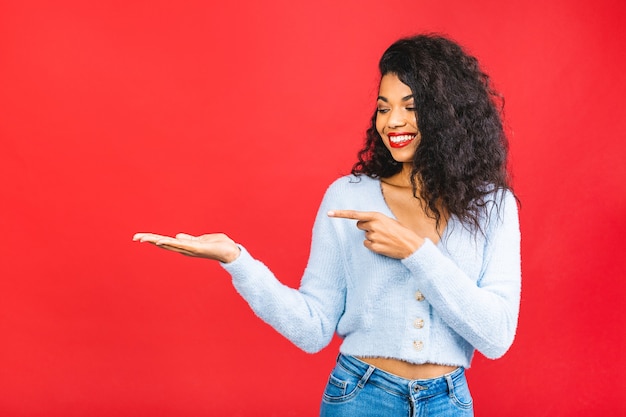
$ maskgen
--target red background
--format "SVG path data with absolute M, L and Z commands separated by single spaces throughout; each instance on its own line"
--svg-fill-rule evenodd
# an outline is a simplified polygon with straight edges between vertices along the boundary
M 227 232 L 275 271 L 282 281 L 295 287 L 306 262 L 313 216 L 327 184 L 350 169 L 372 113 L 377 85 L 376 62 L 385 48 L 398 37 L 424 31 L 447 32 L 477 55 L 505 96 L 515 185 L 522 202 L 523 296 L 518 336 L 507 356 L 494 362 L 477 355 L 468 374 L 479 416 L 585 416 L 625 414 L 625 272 L 626 194 L 625 7 L 621 1 L 327 1 L 211 2 L 201 1 L 5 1 L 0 2 L 0 237 L 0 416 L 195 416 L 204 415 L 315 416 L 321 392 L 337 352 L 338 341 L 315 356 L 300 351 L 259 320 L 233 290 L 228 276 L 217 264 L 183 257 L 131 242 L 134 232 Z

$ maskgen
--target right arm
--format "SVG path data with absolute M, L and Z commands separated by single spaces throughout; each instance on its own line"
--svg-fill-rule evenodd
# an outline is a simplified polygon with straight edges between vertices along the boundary
M 317 215 L 313 230 L 310 256 L 299 289 L 293 289 L 279 282 L 272 272 L 261 262 L 253 258 L 246 249 L 238 245 L 224 234 L 214 234 L 195 237 L 181 233 L 174 238 L 144 233 L 135 235 L 134 240 L 152 243 L 162 248 L 178 252 L 186 255 L 217 260 L 232 277 L 233 285 L 258 316 L 303 350 L 310 353 L 317 352 L 329 344 L 345 305 L 345 282 L 344 265 L 342 261 L 343 251 L 337 238 L 331 221 L 326 214 L 328 208 L 323 200 Z

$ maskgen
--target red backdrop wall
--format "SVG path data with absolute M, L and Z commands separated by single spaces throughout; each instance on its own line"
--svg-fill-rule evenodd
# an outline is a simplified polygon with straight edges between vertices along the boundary
M 0 2 L 0 237 L 0 416 L 197 416 L 202 415 L 315 416 L 321 392 L 337 352 L 337 341 L 316 356 L 301 352 L 259 320 L 235 292 L 226 273 L 216 264 L 164 252 L 130 242 L 135 231 L 202 233 L 223 230 L 245 245 L 287 284 L 297 285 L 306 261 L 314 212 L 328 183 L 351 168 L 375 103 L 377 58 L 398 37 L 424 31 L 444 32 L 463 43 L 479 58 L 505 96 L 515 185 L 522 202 L 523 297 L 518 337 L 508 355 L 495 362 L 477 356 L 468 374 L 479 416 L 563 416 L 626 415 L 624 300 L 626 265 L 623 240 L 626 230 L 626 139 L 624 26 L 626 10 L 620 1 L 362 1 L 270 2 L 142 1 L 5 1 Z

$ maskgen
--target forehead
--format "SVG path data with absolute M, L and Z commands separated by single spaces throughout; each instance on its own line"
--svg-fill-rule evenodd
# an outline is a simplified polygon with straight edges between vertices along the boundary
M 379 96 L 390 98 L 398 97 L 403 98 L 412 95 L 412 92 L 409 86 L 405 84 L 400 80 L 396 74 L 392 73 L 388 73 L 381 78 L 379 89 Z

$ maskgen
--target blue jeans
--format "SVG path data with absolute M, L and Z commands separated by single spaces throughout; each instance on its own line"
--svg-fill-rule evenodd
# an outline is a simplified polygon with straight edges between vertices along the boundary
M 434 379 L 409 380 L 383 371 L 351 356 L 340 354 L 337 363 L 330 376 L 323 395 L 320 416 L 325 417 L 372 417 L 376 416 L 395 417 L 418 417 L 437 416 L 454 417 L 461 416 L 465 417 L 473 416 L 473 404 L 465 376 L 464 368 L 459 368 L 448 374 Z

